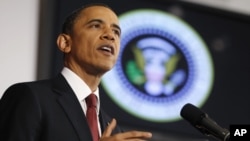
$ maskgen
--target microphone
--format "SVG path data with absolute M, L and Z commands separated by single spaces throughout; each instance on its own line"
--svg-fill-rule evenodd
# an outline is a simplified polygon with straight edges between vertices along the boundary
M 189 103 L 185 105 L 184 106 L 181 111 L 181 116 L 197 129 L 205 135 L 208 136 L 212 136 L 222 141 L 229 141 L 230 136 L 230 132 L 228 130 L 221 127 L 214 121 L 205 113 L 201 110 L 193 105 Z

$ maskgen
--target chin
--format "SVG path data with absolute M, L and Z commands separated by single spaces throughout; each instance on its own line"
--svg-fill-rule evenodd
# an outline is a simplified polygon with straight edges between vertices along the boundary
M 114 66 L 114 64 L 112 63 L 104 63 L 106 64 L 101 64 L 100 67 L 106 70 L 109 70 L 113 68 Z
M 112 66 L 105 66 L 107 65 L 103 66 L 99 68 L 100 72 L 104 73 L 103 74 L 109 71 L 114 67 Z
M 98 69 L 100 73 L 101 71 L 103 74 L 109 71 L 114 67 L 114 63 L 108 62 L 103 62 L 97 66 L 96 67 L 97 71 Z
M 113 67 L 110 67 L 103 69 L 105 73 L 111 70 L 112 68 Z

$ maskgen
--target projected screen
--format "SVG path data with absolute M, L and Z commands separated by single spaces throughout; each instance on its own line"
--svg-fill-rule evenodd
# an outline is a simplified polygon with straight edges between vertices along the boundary
M 249 17 L 237 14 L 180 2 L 170 2 L 146 0 L 132 1 L 134 2 L 120 1 L 103 1 L 113 8 L 118 14 L 122 30 L 120 56 L 115 67 L 103 77 L 100 87 L 101 99 L 102 104 L 105 111 L 116 118 L 121 126 L 153 130 L 165 133 L 172 133 L 202 136 L 200 133 L 180 117 L 180 109 L 187 103 L 191 103 L 197 106 L 206 112 L 213 119 L 223 127 L 228 128 L 230 124 L 249 124 L 250 114 L 250 62 L 250 22 Z M 63 0 L 59 6 L 61 10 L 59 16 L 62 22 L 67 13 L 80 5 L 86 3 L 79 0 L 69 1 Z M 61 61 L 61 57 L 56 59 L 55 64 Z

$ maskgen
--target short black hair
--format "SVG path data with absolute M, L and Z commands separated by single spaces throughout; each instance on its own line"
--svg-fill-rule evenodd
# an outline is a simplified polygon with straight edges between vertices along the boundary
M 108 5 L 101 3 L 90 3 L 92 4 L 88 4 L 81 7 L 75 10 L 70 14 L 67 16 L 62 26 L 62 30 L 61 32 L 65 34 L 71 34 L 72 30 L 73 27 L 76 20 L 79 16 L 81 12 L 87 8 L 94 6 L 102 6 L 108 8 L 113 11 Z

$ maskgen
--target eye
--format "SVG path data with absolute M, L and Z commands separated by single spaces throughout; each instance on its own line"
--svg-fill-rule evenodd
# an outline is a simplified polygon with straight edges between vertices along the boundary
M 102 26 L 99 24 L 94 24 L 90 26 L 93 28 L 100 28 Z
M 120 30 L 116 29 L 113 29 L 113 31 L 116 35 L 120 36 L 121 33 Z

